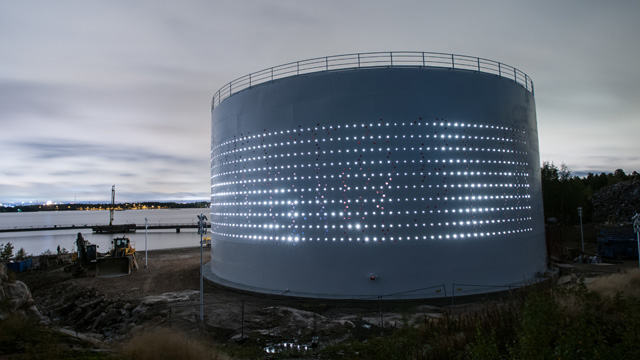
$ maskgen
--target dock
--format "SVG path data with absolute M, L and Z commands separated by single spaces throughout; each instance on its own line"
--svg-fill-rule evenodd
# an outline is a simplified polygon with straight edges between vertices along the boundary
M 90 229 L 94 232 L 99 233 L 113 233 L 134 232 L 137 230 L 144 230 L 146 225 L 128 224 L 101 225 L 91 224 L 75 224 L 73 225 L 58 225 L 36 226 L 22 227 L 4 228 L 0 228 L 0 233 L 9 232 L 43 231 L 60 230 Z M 181 224 L 177 223 L 171 224 L 158 223 L 156 224 L 148 224 L 147 227 L 150 230 L 174 230 L 179 233 L 181 229 L 198 229 L 198 223 L 185 223 Z M 207 224 L 207 228 L 210 228 L 210 224 Z

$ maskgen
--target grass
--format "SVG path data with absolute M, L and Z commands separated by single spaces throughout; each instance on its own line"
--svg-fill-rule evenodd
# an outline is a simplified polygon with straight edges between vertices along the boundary
M 593 291 L 602 295 L 611 297 L 615 296 L 617 292 L 622 292 L 627 296 L 633 296 L 640 299 L 640 269 L 635 268 L 623 273 L 618 273 L 596 278 L 590 283 L 588 285 L 589 290 Z
M 128 342 L 124 346 L 121 351 L 122 358 L 133 360 L 150 360 L 173 359 L 196 360 L 204 359 L 217 360 L 225 360 L 230 359 L 225 355 L 220 353 L 216 348 L 185 333 L 172 329 L 159 327 L 140 334 L 134 337 Z
M 511 300 L 501 304 L 488 304 L 478 313 L 455 316 L 449 314 L 426 325 L 414 326 L 407 324 L 390 335 L 370 338 L 363 342 L 352 340 L 322 349 L 323 358 L 362 359 L 556 359 L 640 359 L 640 343 L 637 339 L 640 332 L 640 299 L 632 292 L 619 290 L 629 288 L 629 284 L 638 281 L 635 274 L 629 274 L 618 279 L 601 280 L 607 286 L 595 284 L 596 291 L 579 284 L 571 288 L 556 288 L 545 286 L 533 286 L 523 290 Z

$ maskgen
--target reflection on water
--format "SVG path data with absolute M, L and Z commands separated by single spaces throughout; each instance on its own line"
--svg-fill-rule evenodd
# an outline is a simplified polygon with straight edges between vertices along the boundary
M 90 228 L 89 229 L 63 230 L 0 233 L 0 244 L 11 242 L 14 246 L 14 252 L 23 247 L 28 254 L 38 255 L 48 250 L 55 254 L 58 246 L 72 252 L 75 246 L 75 240 L 79 231 L 87 241 L 98 245 L 98 252 L 107 252 L 110 248 L 112 239 L 124 234 L 93 234 Z M 49 225 L 47 226 L 61 225 L 108 224 L 109 218 L 108 211 L 62 211 L 58 212 L 0 213 L 0 228 L 7 228 Z M 198 222 L 196 216 L 202 213 L 207 215 L 210 209 L 192 209 L 129 210 L 116 212 L 114 224 L 125 224 L 130 223 L 143 225 L 147 217 L 149 224 L 194 224 Z M 195 229 L 181 229 L 180 234 L 172 230 L 148 230 L 147 243 L 148 250 L 199 246 L 200 238 Z M 145 251 L 145 230 L 138 230 L 137 232 L 125 234 L 135 243 L 137 251 Z

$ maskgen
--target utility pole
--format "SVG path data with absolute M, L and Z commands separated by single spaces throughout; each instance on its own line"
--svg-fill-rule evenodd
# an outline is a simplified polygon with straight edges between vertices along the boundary
M 634 220 L 633 226 L 634 230 L 636 233 L 638 245 L 639 263 L 639 268 L 640 266 L 640 215 L 639 213 L 635 213 L 637 214 L 633 217 L 632 216 L 632 220 Z
M 115 198 L 115 185 L 112 185 L 111 207 L 110 210 L 110 219 L 109 226 L 111 227 L 113 224 L 114 216 Z
M 149 267 L 148 266 L 148 261 L 147 244 L 147 240 L 148 234 L 147 236 L 148 230 L 148 220 L 149 219 L 145 218 L 145 268 Z
M 583 213 L 583 209 L 582 207 L 578 207 L 577 209 L 580 220 L 581 240 L 582 244 L 582 248 L 583 258 L 584 256 L 585 249 L 584 246 L 583 227 L 582 217 Z
M 200 248 L 201 252 L 200 273 L 200 322 L 204 322 L 204 309 L 203 286 L 203 236 L 206 230 L 206 220 L 208 220 L 206 216 L 202 214 L 197 216 L 198 220 L 198 233 L 200 236 Z

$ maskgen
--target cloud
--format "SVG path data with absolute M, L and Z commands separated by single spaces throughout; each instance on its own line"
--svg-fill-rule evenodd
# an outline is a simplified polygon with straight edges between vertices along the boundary
M 463 1 L 432 3 L 420 1 L 328 1 L 312 3 L 288 0 L 278 2 L 193 0 L 187 5 L 171 1 L 51 2 L 3 2 L 0 17 L 0 159 L 0 202 L 10 198 L 42 198 L 46 195 L 100 197 L 116 182 L 123 196 L 156 196 L 161 197 L 207 195 L 209 187 L 210 100 L 216 90 L 237 77 L 279 64 L 321 56 L 359 52 L 396 50 L 448 52 L 488 58 L 520 68 L 534 79 L 542 159 L 564 162 L 573 169 L 595 171 L 640 170 L 638 135 L 640 131 L 640 78 L 637 16 L 640 12 L 640 2 L 542 1 L 520 3 L 496 0 L 487 2 Z
M 0 122 L 7 123 L 9 119 L 44 116 L 49 117 L 62 117 L 72 115 L 68 104 L 68 100 L 64 99 L 64 91 L 61 87 L 41 82 L 29 81 L 19 81 L 8 79 L 0 79 Z
M 26 140 L 13 142 L 13 146 L 21 148 L 34 159 L 39 160 L 53 160 L 61 158 L 75 158 L 92 157 L 98 159 L 113 161 L 121 161 L 135 163 L 145 163 L 157 161 L 171 165 L 189 165 L 198 164 L 197 160 L 193 158 L 155 151 L 151 149 L 143 148 L 134 145 L 124 146 L 120 144 L 116 146 L 110 146 L 106 144 L 96 144 L 84 141 L 67 142 L 63 143 L 46 139 L 39 140 Z

